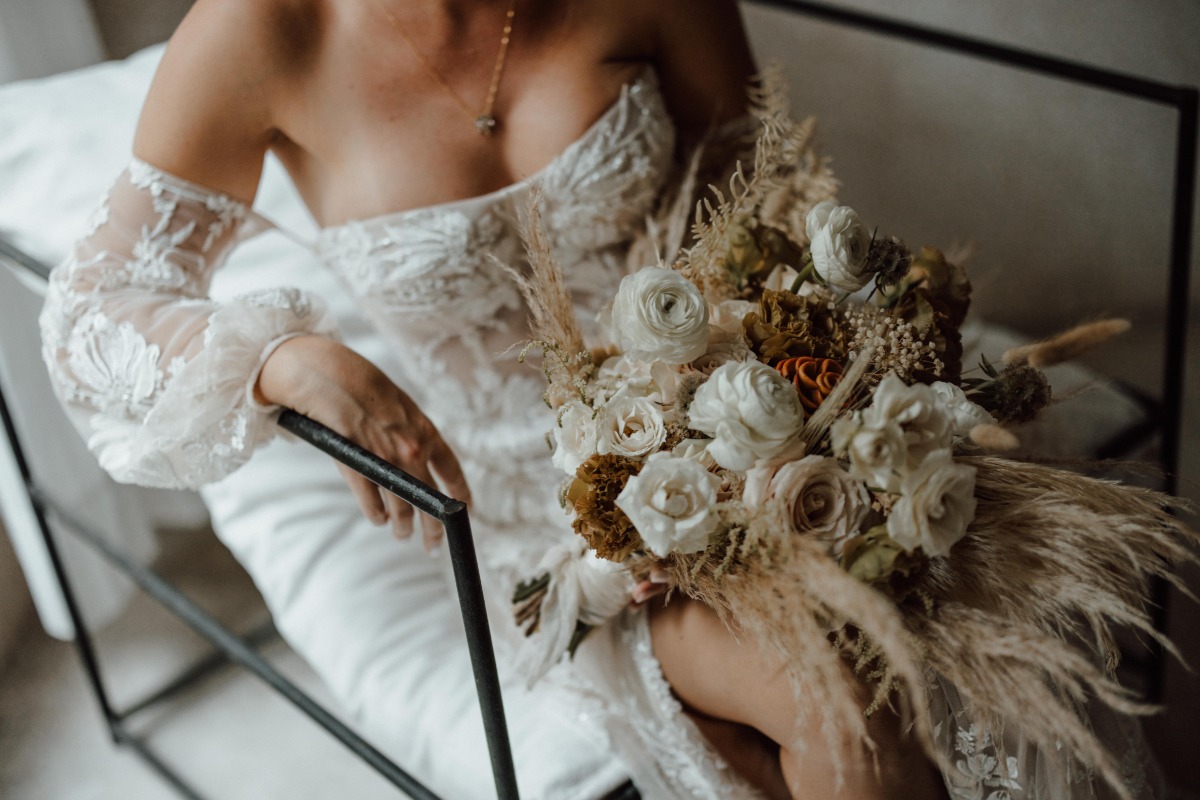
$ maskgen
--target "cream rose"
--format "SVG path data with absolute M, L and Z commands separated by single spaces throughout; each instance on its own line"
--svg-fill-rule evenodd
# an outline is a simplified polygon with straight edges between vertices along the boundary
M 631 520 L 649 551 L 662 558 L 672 552 L 687 553 L 699 552 L 707 547 L 711 533 L 716 529 L 718 520 L 714 511 L 721 480 L 697 461 L 689 458 L 676 458 L 669 453 L 659 452 L 651 455 L 639 473 L 631 477 L 616 499 L 616 504 Z
M 632 357 L 650 361 L 659 360 L 672 364 L 684 364 L 704 354 L 708 341 L 708 306 L 698 289 L 675 270 L 658 267 L 648 267 L 622 280 L 612 306 L 612 324 L 621 348 Z
M 642 457 L 658 450 L 667 438 L 663 417 L 655 404 L 646 397 L 628 396 L 619 392 L 600 409 L 596 424 L 596 452 L 603 454 L 612 454 L 633 458 Z
M 756 460 L 777 455 L 799 431 L 804 421 L 804 413 L 794 387 L 775 370 L 757 361 L 726 363 L 715 370 L 707 381 L 698 388 L 689 410 L 689 426 L 712 437 L 708 450 L 720 466 L 740 472 L 749 468 Z
M 557 468 L 570 475 L 574 474 L 579 465 L 597 452 L 597 426 L 593 409 L 579 400 L 575 400 L 565 406 L 558 416 L 558 421 L 552 433 L 555 444 L 552 462 Z
M 929 385 L 941 401 L 946 412 L 950 418 L 953 434 L 957 436 L 967 436 L 974 426 L 986 424 L 996 424 L 996 419 L 985 409 L 968 399 L 962 389 L 955 384 L 939 381 Z
M 906 452 L 904 463 L 907 471 L 915 469 L 929 453 L 950 447 L 953 433 L 952 422 L 944 404 L 932 388 L 924 384 L 908 385 L 893 373 L 889 373 L 875 389 L 871 406 L 863 412 L 864 427 L 879 430 L 890 424 L 898 425 L 904 436 Z
M 963 537 L 975 513 L 975 468 L 955 462 L 948 449 L 930 452 L 917 468 L 904 478 L 900 492 L 900 498 L 892 508 L 887 521 L 887 530 L 890 537 L 909 553 L 919 547 L 930 557 L 947 554 L 952 546 Z
M 869 279 L 869 274 L 865 270 L 870 243 L 870 235 L 856 213 L 852 209 L 827 200 L 819 203 L 811 209 L 806 219 L 806 232 L 810 240 L 810 248 L 815 270 L 825 283 L 843 292 L 853 292 L 863 287 Z
M 853 477 L 864 481 L 870 486 L 891 491 L 897 491 L 906 465 L 907 451 L 904 434 L 899 425 L 892 422 L 870 426 L 864 425 L 861 413 L 854 416 L 837 420 L 831 428 L 831 442 L 836 454 L 846 453 L 850 462 L 850 473 Z
M 747 472 L 743 500 L 748 505 L 760 507 L 773 497 L 784 503 L 794 533 L 814 535 L 831 543 L 835 554 L 839 552 L 845 540 L 858 532 L 870 508 L 870 496 L 862 482 L 853 478 L 832 458 L 813 455 L 778 466 L 764 465 L 753 467 Z

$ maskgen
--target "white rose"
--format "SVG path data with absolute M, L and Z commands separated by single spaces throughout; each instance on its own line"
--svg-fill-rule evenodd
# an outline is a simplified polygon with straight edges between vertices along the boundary
M 596 452 L 603 454 L 613 454 L 631 458 L 638 458 L 658 450 L 667 438 L 662 414 L 649 398 L 625 395 L 619 392 L 600 411 L 596 423 Z
M 698 289 L 678 272 L 662 267 L 647 267 L 621 281 L 611 312 L 613 328 L 622 349 L 632 357 L 647 360 L 660 360 L 672 364 L 685 364 L 704 353 L 708 339 L 708 306 Z
M 903 433 L 906 450 L 905 463 L 907 471 L 915 469 L 930 452 L 948 448 L 951 444 L 953 432 L 952 422 L 944 404 L 932 388 L 920 383 L 908 385 L 893 373 L 889 373 L 875 389 L 871 406 L 863 412 L 863 427 L 880 430 L 890 424 L 898 425 Z
M 552 458 L 553 465 L 572 476 L 578 467 L 597 451 L 597 429 L 594 410 L 581 401 L 575 400 L 564 407 L 558 418 L 558 423 L 553 430 L 553 437 L 556 445 Z
M 856 213 L 852 209 L 827 200 L 819 203 L 811 209 L 806 219 L 806 231 L 809 238 L 814 267 L 817 273 L 828 285 L 845 292 L 853 292 L 863 287 L 870 277 L 865 271 L 870 243 L 870 235 Z
M 777 455 L 799 431 L 804 421 L 803 409 L 794 387 L 774 369 L 757 361 L 726 363 L 715 370 L 707 381 L 698 388 L 689 410 L 690 426 L 713 437 L 708 449 L 719 466 L 740 472 L 749 468 L 756 460 Z
M 831 440 L 835 453 L 844 453 L 849 457 L 851 475 L 873 487 L 890 491 L 898 490 L 901 476 L 905 469 L 907 454 L 904 434 L 899 425 L 892 422 L 871 426 L 864 425 L 860 414 L 839 419 L 831 427 Z
M 966 436 L 974 426 L 984 424 L 996 424 L 996 419 L 985 409 L 968 399 L 962 389 L 955 384 L 938 381 L 930 385 L 941 401 L 950 418 L 954 436 Z
M 976 471 L 974 467 L 955 462 L 948 449 L 930 452 L 917 468 L 904 478 L 901 488 L 901 496 L 892 508 L 887 521 L 887 530 L 890 537 L 909 552 L 919 547 L 929 556 L 945 555 L 965 534 L 967 527 L 974 518 L 976 503 L 974 495 Z
M 615 503 L 630 519 L 650 552 L 662 558 L 672 552 L 685 553 L 699 552 L 707 547 L 710 535 L 716 529 L 718 518 L 714 512 L 720 480 L 695 459 L 673 457 L 670 453 L 661 452 L 650 455 L 639 475 L 631 476 Z
M 833 544 L 836 555 L 846 539 L 858 532 L 870 509 L 870 496 L 862 482 L 854 479 L 832 458 L 813 455 L 777 467 L 766 465 L 753 467 L 747 472 L 743 499 L 748 505 L 761 507 L 769 499 L 776 498 L 784 503 L 794 533 L 815 535 Z

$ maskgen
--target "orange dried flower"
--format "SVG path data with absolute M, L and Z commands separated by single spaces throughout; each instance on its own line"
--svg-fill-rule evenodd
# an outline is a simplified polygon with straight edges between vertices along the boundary
M 776 369 L 787 379 L 791 381 L 797 390 L 803 407 L 808 414 L 814 412 L 840 381 L 843 373 L 843 365 L 832 359 L 806 356 L 783 359 L 776 365 Z

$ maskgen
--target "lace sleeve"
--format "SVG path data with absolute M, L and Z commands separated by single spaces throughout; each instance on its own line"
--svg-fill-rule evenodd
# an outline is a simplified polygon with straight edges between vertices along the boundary
M 45 360 L 57 393 L 102 466 L 118 480 L 158 487 L 193 488 L 222 477 L 240 466 L 257 446 L 274 436 L 275 408 L 261 406 L 252 395 L 262 361 L 284 340 L 307 333 L 329 333 L 320 304 L 298 290 L 285 288 L 251 293 L 219 305 L 207 298 L 211 276 L 236 244 L 271 225 L 240 202 L 166 174 L 136 159 L 104 198 L 88 233 L 76 246 L 71 256 L 53 271 L 40 321 Z

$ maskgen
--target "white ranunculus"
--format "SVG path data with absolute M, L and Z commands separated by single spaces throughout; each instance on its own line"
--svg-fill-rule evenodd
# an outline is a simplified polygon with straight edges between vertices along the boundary
M 667 437 L 662 415 L 655 403 L 646 397 L 632 396 L 619 392 L 600 409 L 596 424 L 596 452 L 603 454 L 613 454 L 631 458 L 639 458 L 659 450 Z
M 613 328 L 622 349 L 632 357 L 650 361 L 659 360 L 672 364 L 684 364 L 703 354 L 708 342 L 708 305 L 698 289 L 678 272 L 663 267 L 646 267 L 622 280 L 613 303 L 611 315 Z
M 856 213 L 850 208 L 827 200 L 819 203 L 811 209 L 806 219 L 806 231 L 809 238 L 814 267 L 817 273 L 828 285 L 845 292 L 853 292 L 863 287 L 870 277 L 865 270 L 871 237 Z
M 870 426 L 864 425 L 861 413 L 836 420 L 831 429 L 831 442 L 835 453 L 846 453 L 850 462 L 850 474 L 857 479 L 865 481 L 869 486 L 890 491 L 897 491 L 906 464 L 907 452 L 903 430 L 893 422 Z
M 693 553 L 705 549 L 718 522 L 714 509 L 721 480 L 697 461 L 689 458 L 677 458 L 665 452 L 651 454 L 639 474 L 630 478 L 615 503 L 631 520 L 649 551 L 660 558 L 671 553 Z
M 557 424 L 553 430 L 555 445 L 552 461 L 555 466 L 570 475 L 574 474 L 579 465 L 597 452 L 597 426 L 593 409 L 583 402 L 575 400 L 565 406 L 559 415 Z
M 726 363 L 715 370 L 706 382 L 699 387 L 689 410 L 689 425 L 713 438 L 708 450 L 720 466 L 740 472 L 749 468 L 755 461 L 777 455 L 799 431 L 804 421 L 804 412 L 794 387 L 774 369 L 757 361 Z
M 905 461 L 906 471 L 914 470 L 930 452 L 949 448 L 953 434 L 953 424 L 945 405 L 931 387 L 920 383 L 908 385 L 893 373 L 888 373 L 875 389 L 871 405 L 863 414 L 864 427 L 879 430 L 890 424 L 898 425 L 904 436 L 906 451 Z
M 773 498 L 783 502 L 793 531 L 799 534 L 816 536 L 832 544 L 834 553 L 839 553 L 846 539 L 858 532 L 870 508 L 870 496 L 862 482 L 853 478 L 832 458 L 813 455 L 778 466 L 761 465 L 751 468 L 747 473 L 742 500 L 749 505 L 760 507 Z
M 985 424 L 996 424 L 996 419 L 985 409 L 968 399 L 962 389 L 955 384 L 938 381 L 930 385 L 943 404 L 951 420 L 954 436 L 967 436 L 974 426 Z
M 930 452 L 917 468 L 907 475 L 901 485 L 900 498 L 892 508 L 887 521 L 887 530 L 890 537 L 909 553 L 919 547 L 929 556 L 945 555 L 964 535 L 975 514 L 975 468 L 954 461 L 949 449 Z

